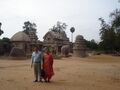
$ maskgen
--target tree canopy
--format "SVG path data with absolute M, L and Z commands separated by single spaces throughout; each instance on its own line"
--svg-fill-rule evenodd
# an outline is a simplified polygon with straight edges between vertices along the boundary
M 34 31 L 36 34 L 36 29 L 37 31 L 36 27 L 37 27 L 35 23 L 31 23 L 30 21 L 25 21 L 27 22 L 24 22 L 23 30 L 24 29 L 23 31 L 27 34 L 29 34 L 29 31 Z
M 63 22 L 58 21 L 56 25 L 55 25 L 51 28 L 49 29 L 52 31 L 56 32 L 60 32 L 66 30 L 67 26 L 66 23 L 61 23 Z
M 88 41 L 89 40 L 85 40 L 87 48 L 89 48 L 89 49 L 94 51 L 95 49 L 95 51 L 98 50 L 98 45 L 93 38 L 92 40 Z
M 73 27 L 72 28 L 71 26 L 70 31 L 72 34 L 75 30 L 75 28 Z
M 99 19 L 101 22 L 101 27 L 100 32 L 101 40 L 100 44 L 105 51 L 110 51 L 111 52 L 116 51 L 120 51 L 120 9 L 118 9 L 114 10 L 111 14 L 110 12 L 110 23 L 106 23 L 104 19 L 103 18 L 99 18 Z
M 1 39 L 0 40 L 0 47 L 1 45 L 0 51 L 0 55 L 5 55 L 3 54 L 9 53 L 12 47 L 12 45 L 10 39 L 6 37 L 5 37 Z

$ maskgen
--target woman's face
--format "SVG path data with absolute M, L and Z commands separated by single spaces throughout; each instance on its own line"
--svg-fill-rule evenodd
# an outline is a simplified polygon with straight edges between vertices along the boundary
M 46 48 L 45 53 L 49 53 L 49 49 L 47 49 Z

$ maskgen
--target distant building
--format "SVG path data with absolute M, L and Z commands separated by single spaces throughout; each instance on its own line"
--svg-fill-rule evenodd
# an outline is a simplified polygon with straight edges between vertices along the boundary
M 13 47 L 17 47 L 23 50 L 24 52 L 25 50 L 26 55 L 31 55 L 33 47 L 36 46 L 38 46 L 41 50 L 42 46 L 42 42 L 37 39 L 36 35 L 32 32 L 30 32 L 30 35 L 28 35 L 22 31 L 18 32 L 12 36 L 11 40 Z M 32 35 L 32 33 L 33 33 L 33 34 Z
M 53 31 L 49 31 L 44 35 L 43 39 L 44 39 L 43 43 L 43 47 L 47 47 L 45 46 L 50 47 L 51 47 L 52 51 L 57 52 L 55 53 L 60 53 L 61 51 L 61 47 L 64 45 L 69 45 L 70 44 L 69 39 L 66 34 L 65 31 L 57 32 Z
M 41 51 L 42 49 L 42 43 L 39 39 L 38 41 L 38 36 L 36 35 L 36 31 L 32 30 L 30 30 L 27 35 L 28 35 L 31 41 L 30 44 L 30 48 L 31 50 L 29 51 L 32 51 L 32 49 L 34 46 L 38 46 Z
M 28 35 L 21 31 L 19 32 L 18 32 L 12 36 L 11 40 L 13 47 L 20 47 L 18 48 L 22 49 L 27 53 L 31 52 L 30 51 L 30 43 L 31 41 Z
M 38 38 L 36 34 L 36 31 L 30 30 L 27 35 L 28 35 L 32 43 L 33 41 L 35 44 L 38 40 Z
M 87 48 L 86 45 L 84 37 L 81 35 L 77 35 L 76 38 L 73 48 L 73 50 L 74 56 L 81 57 L 86 57 L 87 56 L 86 53 Z
M 69 39 L 66 34 L 65 31 L 56 32 L 54 31 L 49 31 L 45 34 L 43 38 L 44 40 L 43 42 L 39 41 L 37 36 L 36 33 L 37 32 L 31 31 L 30 31 L 26 34 L 25 32 L 22 31 L 18 32 L 12 36 L 11 40 L 13 47 L 18 47 L 23 50 L 25 51 L 26 55 L 31 55 L 33 47 L 36 46 L 38 46 L 41 51 L 43 48 L 44 47 L 50 47 L 51 51 L 56 54 L 57 53 L 61 53 L 61 47 L 65 45 L 70 45 Z

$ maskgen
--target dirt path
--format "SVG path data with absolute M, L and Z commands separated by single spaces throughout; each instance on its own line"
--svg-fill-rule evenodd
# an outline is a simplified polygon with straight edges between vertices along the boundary
M 61 60 L 55 60 L 54 63 L 55 76 L 52 78 L 52 82 L 50 83 L 44 83 L 46 82 L 40 83 L 41 82 L 35 83 L 33 82 L 34 78 L 33 77 L 33 72 L 31 68 L 30 67 L 30 60 L 0 60 L 0 90 L 120 90 L 120 57 L 107 56 L 105 55 L 101 55 L 99 56 L 94 56 L 86 58 L 75 58 L 77 57 L 64 58 Z

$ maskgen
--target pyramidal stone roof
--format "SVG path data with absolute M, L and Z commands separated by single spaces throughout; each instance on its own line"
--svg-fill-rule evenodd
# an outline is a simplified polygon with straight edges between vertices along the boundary
M 67 37 L 65 31 L 57 32 L 52 31 L 48 31 L 43 38 L 45 39 L 48 34 L 51 34 L 52 37 L 58 39 L 66 39 Z
M 19 32 L 18 32 L 12 36 L 11 41 L 21 41 L 30 42 L 31 41 L 28 35 L 21 31 Z

